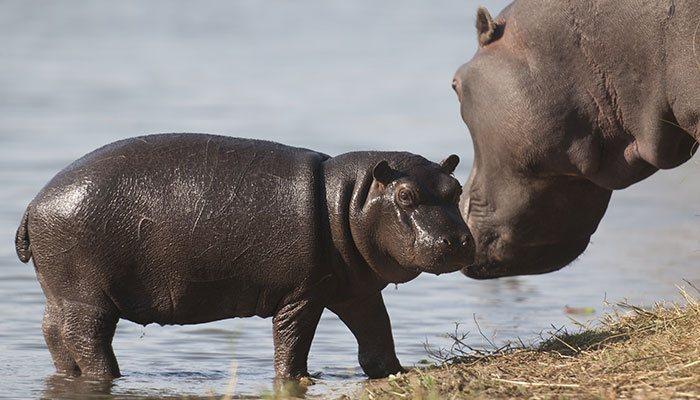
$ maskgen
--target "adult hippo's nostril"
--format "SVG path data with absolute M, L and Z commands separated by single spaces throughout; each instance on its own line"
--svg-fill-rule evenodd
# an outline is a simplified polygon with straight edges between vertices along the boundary
M 446 247 L 451 247 L 453 242 L 453 241 L 446 237 L 441 237 L 438 241 L 439 244 Z
M 468 235 L 464 234 L 460 239 L 460 243 L 462 247 L 468 247 L 472 245 L 473 244 L 473 240 L 471 236 L 472 235 Z

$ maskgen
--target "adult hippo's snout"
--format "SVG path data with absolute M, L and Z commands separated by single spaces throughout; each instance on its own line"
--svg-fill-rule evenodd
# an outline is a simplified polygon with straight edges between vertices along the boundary
M 542 274 L 559 270 L 573 261 L 586 249 L 590 239 L 586 238 L 578 240 L 559 243 L 530 246 L 507 245 L 514 247 L 507 252 L 513 255 L 525 255 L 525 257 L 519 256 L 513 256 L 501 259 L 491 256 L 488 250 L 481 252 L 474 264 L 462 269 L 463 273 L 470 278 L 479 279 L 490 279 L 508 276 Z
M 597 187 L 586 180 L 566 177 L 558 178 L 496 181 L 490 175 L 505 171 L 491 166 L 484 168 L 490 161 L 477 156 L 471 178 L 467 185 L 470 197 L 464 196 L 461 205 L 461 210 L 475 241 L 476 252 L 474 263 L 461 271 L 466 275 L 478 279 L 486 279 L 518 275 L 542 274 L 558 270 L 575 260 L 587 247 L 594 232 L 607 207 L 611 192 Z

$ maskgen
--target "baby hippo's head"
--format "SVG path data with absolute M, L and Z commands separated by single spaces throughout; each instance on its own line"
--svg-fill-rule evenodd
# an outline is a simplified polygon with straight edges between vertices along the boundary
M 451 175 L 459 162 L 458 156 L 452 155 L 437 165 L 416 155 L 390 164 L 386 161 L 378 162 L 372 171 L 373 179 L 362 213 L 368 228 L 361 250 L 372 268 L 383 280 L 394 283 L 405 282 L 414 278 L 421 272 L 437 274 L 457 271 L 471 264 L 474 256 L 474 243 L 473 238 L 459 211 L 458 205 L 462 189 L 460 183 Z

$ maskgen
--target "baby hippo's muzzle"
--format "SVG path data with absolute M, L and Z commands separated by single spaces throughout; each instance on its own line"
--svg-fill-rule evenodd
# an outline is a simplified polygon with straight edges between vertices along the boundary
M 448 249 L 457 248 L 463 249 L 466 248 L 474 248 L 474 240 L 471 235 L 464 234 L 458 237 L 456 236 L 448 236 L 440 237 L 438 241 L 440 245 Z
M 457 271 L 473 263 L 475 252 L 475 243 L 471 234 L 464 232 L 446 235 L 441 235 L 435 238 L 429 247 L 431 254 L 431 261 L 422 269 L 426 272 L 437 274 L 447 273 Z

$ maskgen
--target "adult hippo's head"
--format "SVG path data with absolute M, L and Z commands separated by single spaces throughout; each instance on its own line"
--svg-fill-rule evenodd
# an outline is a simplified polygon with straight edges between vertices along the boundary
M 462 270 L 467 276 L 479 279 L 552 272 L 566 266 L 584 251 L 605 212 L 613 190 L 622 188 L 647 177 L 660 168 L 671 168 L 687 160 L 692 155 L 694 140 L 682 129 L 665 96 L 651 96 L 661 91 L 653 65 L 641 55 L 646 48 L 629 50 L 618 38 L 609 36 L 614 28 L 596 18 L 596 13 L 573 1 L 541 1 L 519 0 L 508 7 L 494 20 L 483 7 L 476 15 L 480 47 L 473 59 L 458 69 L 452 83 L 461 103 L 461 114 L 473 138 L 474 164 L 461 200 L 461 211 L 476 241 L 476 263 Z M 616 60 L 635 59 L 636 67 L 623 70 Z M 628 32 L 620 36 L 636 38 L 636 32 Z M 609 55 L 616 48 L 621 54 Z

